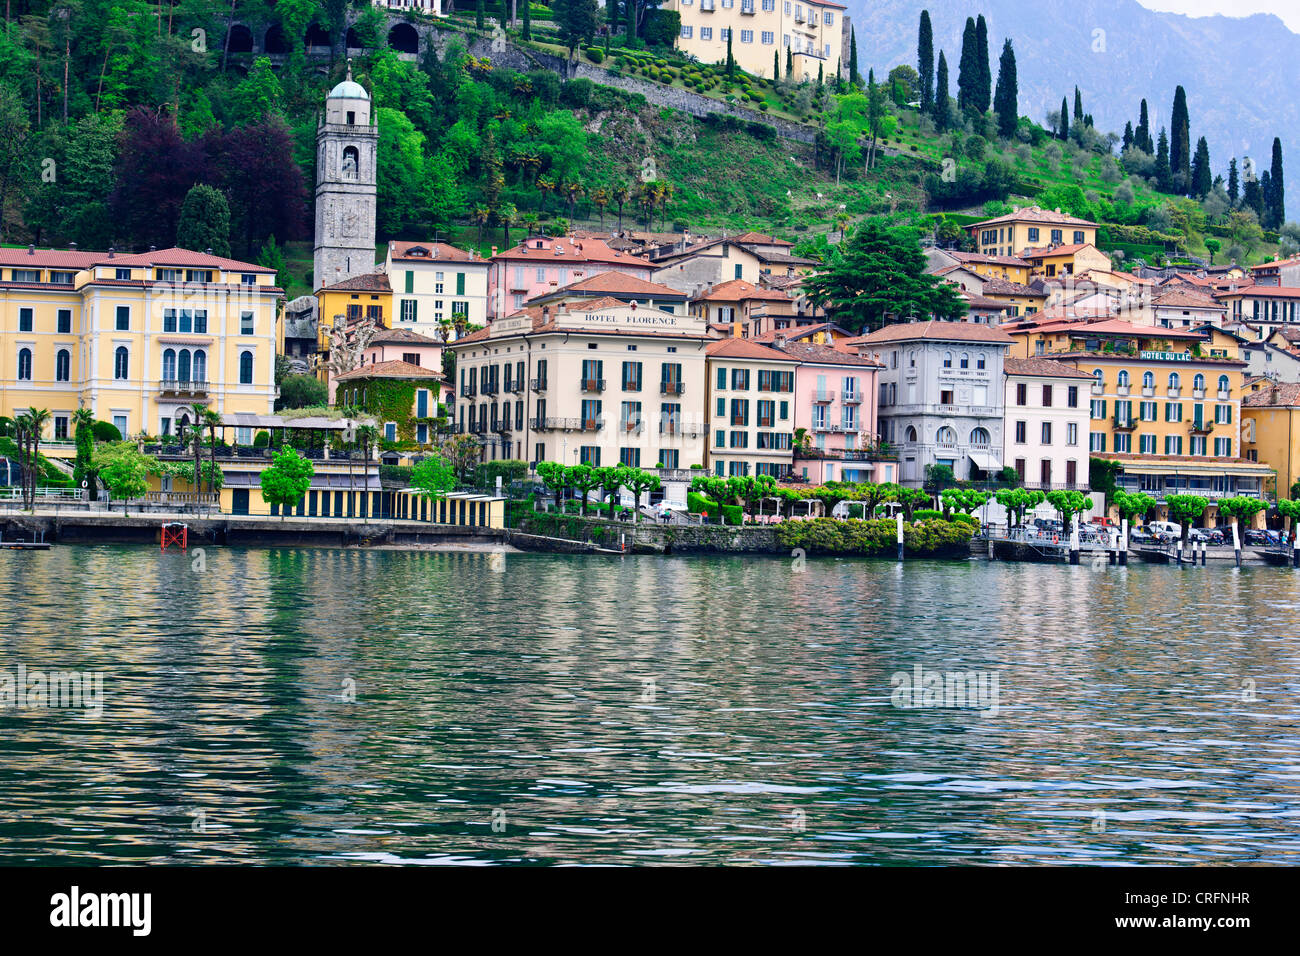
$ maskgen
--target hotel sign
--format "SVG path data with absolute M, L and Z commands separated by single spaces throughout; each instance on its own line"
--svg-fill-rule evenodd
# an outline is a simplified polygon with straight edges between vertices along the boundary
M 1191 361 L 1193 357 L 1189 353 L 1185 353 L 1164 351 L 1139 351 L 1139 358 L 1143 360 L 1168 361 Z

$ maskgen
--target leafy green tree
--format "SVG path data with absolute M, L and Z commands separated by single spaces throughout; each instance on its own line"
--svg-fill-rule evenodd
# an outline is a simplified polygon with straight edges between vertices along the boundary
M 1018 527 L 1023 524 L 1025 512 L 1036 507 L 1045 501 L 1045 496 L 1042 491 L 1020 488 L 998 489 L 995 494 L 995 500 L 1007 510 L 1009 516 L 1014 516 L 1013 527 Z
M 567 484 L 579 493 L 581 512 L 583 516 L 587 515 L 589 494 L 601 487 L 601 476 L 598 469 L 586 464 L 579 464 L 566 469 Z
M 1215 257 L 1221 249 L 1221 242 L 1216 238 L 1212 237 L 1208 237 L 1204 240 L 1204 244 L 1210 256 L 1210 264 L 1213 265 Z
M 978 81 L 976 87 L 974 109 L 981 115 L 988 112 L 991 102 L 992 77 L 990 64 L 987 23 L 982 13 L 977 16 L 975 27 L 975 63 Z
M 1019 120 L 1018 103 L 1018 85 L 1016 61 L 1011 39 L 1006 38 L 999 62 L 999 70 L 993 104 L 998 120 L 998 132 L 1001 137 L 1010 138 L 1015 134 Z
M 934 53 L 932 27 L 928 10 L 923 10 L 920 15 L 917 46 L 919 85 L 921 103 L 920 108 L 923 113 L 932 110 L 935 100 Z
M 1112 499 L 1122 518 L 1133 523 L 1135 518 L 1144 518 L 1155 509 L 1157 502 L 1150 496 L 1141 492 L 1134 493 L 1117 490 L 1114 494 Z
M 977 89 L 980 81 L 976 47 L 976 24 L 973 17 L 967 17 L 963 33 L 958 68 L 957 90 L 958 108 L 968 118 L 976 114 L 978 110 Z
M 840 244 L 836 255 L 821 273 L 805 279 L 804 289 L 810 301 L 825 308 L 833 321 L 853 331 L 874 330 L 891 321 L 937 317 L 958 317 L 965 314 L 966 306 L 954 287 L 926 272 L 927 262 L 919 244 L 919 232 L 912 226 L 893 226 L 878 218 L 864 220 L 848 240 Z
M 1278 499 L 1277 506 L 1279 514 L 1288 520 L 1289 538 L 1293 539 L 1296 533 L 1297 523 L 1300 518 L 1300 500 L 1295 500 L 1300 498 L 1293 490 L 1293 499 Z
M 236 85 L 230 96 L 230 119 L 237 125 L 247 125 L 263 120 L 268 114 L 284 112 L 284 91 L 268 56 L 257 57 L 247 76 Z
M 269 505 L 281 507 L 282 522 L 291 507 L 300 502 L 309 489 L 314 470 L 313 464 L 292 448 L 283 448 L 273 457 L 272 464 L 261 471 L 260 482 L 262 497 Z
M 230 231 L 230 215 L 229 206 L 223 194 L 212 186 L 198 183 L 189 190 L 181 206 L 176 238 L 176 246 L 202 253 L 211 250 L 212 254 L 228 258 L 231 254 L 229 239 Z
M 1046 501 L 1054 507 L 1061 516 L 1063 524 L 1068 530 L 1075 516 L 1087 510 L 1091 505 L 1091 499 L 1089 495 L 1081 491 L 1067 490 L 1054 490 L 1046 493 Z
M 149 456 L 142 454 L 133 442 L 121 442 L 98 449 L 95 456 L 95 468 L 100 479 L 108 489 L 111 496 L 122 500 L 125 515 L 130 500 L 143 497 L 148 490 L 148 478 L 150 473 L 157 471 L 157 462 Z
M 556 507 L 560 508 L 562 495 L 568 486 L 567 479 L 567 469 L 561 462 L 543 461 L 537 464 L 536 471 L 537 477 L 553 492 Z
M 603 500 L 610 505 L 609 512 L 613 517 L 613 506 L 617 502 L 621 490 L 624 486 L 628 468 L 620 464 L 615 466 L 606 466 L 598 469 Z
M 600 15 L 596 0 L 556 0 L 552 5 L 553 19 L 556 25 L 559 38 L 568 49 L 571 57 L 580 43 L 590 41 L 599 27 Z M 629 11 L 635 9 L 629 4 Z
M 641 496 L 661 489 L 662 483 L 658 475 L 641 469 L 628 469 L 623 480 L 625 487 L 633 494 L 634 503 L 633 514 L 635 523 L 639 521 Z
M 1196 199 L 1204 199 L 1209 193 L 1213 185 L 1213 177 L 1210 165 L 1210 157 L 1206 138 L 1202 136 L 1198 140 L 1191 167 L 1190 192 Z
M 79 408 L 72 414 L 76 452 L 73 475 L 74 484 L 79 487 L 85 482 L 89 500 L 97 500 L 97 477 L 93 463 L 94 449 L 94 420 L 92 412 L 86 408 Z
M 1156 187 L 1160 192 L 1171 193 L 1174 189 L 1173 175 L 1170 163 L 1170 150 L 1169 139 L 1163 126 L 1159 133 L 1154 174 L 1156 181 Z
M 1285 191 L 1282 146 L 1279 138 L 1275 137 L 1272 144 L 1271 163 L 1269 172 L 1270 192 L 1268 207 L 1262 224 L 1267 228 L 1276 229 L 1282 226 L 1285 220 Z
M 989 501 L 992 496 L 990 492 L 982 490 L 961 488 L 949 488 L 943 490 L 939 496 L 942 509 L 945 514 L 954 511 L 965 514 L 970 514 L 977 510 Z
M 415 465 L 412 471 L 410 481 L 411 487 L 430 497 L 439 498 L 444 497 L 446 493 L 455 489 L 457 482 L 455 469 L 447 459 L 437 455 L 432 455 Z
M 1200 519 L 1208 506 L 1208 500 L 1202 496 L 1186 494 L 1175 494 L 1166 497 L 1166 504 L 1170 520 L 1181 525 L 1181 541 L 1185 547 L 1188 538 L 1192 523 Z
M 1220 499 L 1217 504 L 1218 516 L 1229 518 L 1242 529 L 1251 523 L 1255 515 L 1267 508 L 1267 503 L 1259 498 L 1244 496 L 1236 496 Z
M 0 238 L 6 234 L 5 214 L 11 203 L 19 206 L 31 183 L 33 158 L 30 152 L 29 141 L 31 134 L 31 124 L 20 94 L 7 83 L 0 83 Z

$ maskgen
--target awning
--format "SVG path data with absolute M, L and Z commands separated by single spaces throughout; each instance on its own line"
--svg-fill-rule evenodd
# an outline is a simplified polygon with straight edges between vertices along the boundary
M 990 473 L 1001 472 L 1003 465 L 992 452 L 973 450 L 968 453 L 971 460 L 975 465 L 983 471 Z

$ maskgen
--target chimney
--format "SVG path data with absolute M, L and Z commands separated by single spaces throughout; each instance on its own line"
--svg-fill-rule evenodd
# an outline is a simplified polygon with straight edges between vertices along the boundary
M 149 248 L 149 252 L 152 253 L 156 252 L 156 246 L 152 245 Z
M 115 258 L 115 247 L 110 246 L 108 250 L 108 258 Z
M 438 248 L 436 244 L 433 244 L 432 247 L 431 258 L 436 259 L 438 258 Z
M 778 333 L 775 337 L 775 345 L 777 349 L 784 350 L 786 343 L 786 335 Z
M 210 256 L 214 253 L 211 247 L 207 247 L 205 251 L 206 255 Z
M 27 255 L 34 255 L 34 244 L 29 244 Z
M 498 248 L 495 244 L 491 248 L 491 256 L 495 258 L 498 254 Z
M 69 243 L 69 249 L 72 251 L 76 251 L 77 247 L 77 243 L 74 241 Z

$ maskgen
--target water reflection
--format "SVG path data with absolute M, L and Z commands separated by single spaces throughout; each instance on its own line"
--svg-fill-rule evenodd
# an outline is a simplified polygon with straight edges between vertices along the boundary
M 1300 859 L 1297 625 L 1300 621 L 1300 581 L 1287 569 L 1070 568 L 1003 564 L 812 560 L 800 574 L 785 559 L 626 559 L 510 555 L 504 574 L 490 572 L 485 555 L 322 550 L 205 549 L 206 571 L 195 572 L 190 556 L 144 548 L 64 546 L 45 553 L 0 553 L 0 666 L 104 671 L 106 712 L 98 721 L 66 711 L 0 710 L 0 863 L 187 861 L 471 863 L 1085 863 L 1296 862 Z M 996 718 L 956 708 L 903 710 L 890 705 L 891 675 L 919 666 L 940 672 L 997 671 L 1001 698 Z

